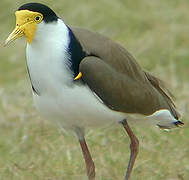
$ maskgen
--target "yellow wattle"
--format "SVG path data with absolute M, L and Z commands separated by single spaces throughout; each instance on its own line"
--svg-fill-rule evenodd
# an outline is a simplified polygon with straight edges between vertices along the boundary
M 16 26 L 23 32 L 27 39 L 27 42 L 30 43 L 31 43 L 34 37 L 37 27 L 37 22 L 34 21 L 36 20 L 34 20 L 37 15 L 40 15 L 41 17 L 41 14 L 37 12 L 33 12 L 28 10 L 19 10 L 21 11 L 16 11 L 15 16 L 16 14 Z
M 24 29 L 24 31 L 23 31 L 27 39 L 27 42 L 30 43 L 31 43 L 34 37 L 36 31 L 37 25 L 36 23 L 33 22 L 27 23 L 22 26 L 24 27 L 20 27 Z

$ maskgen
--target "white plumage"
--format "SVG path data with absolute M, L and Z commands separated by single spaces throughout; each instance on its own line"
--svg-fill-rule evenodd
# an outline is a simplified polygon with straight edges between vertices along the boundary
M 22 36 L 26 36 L 28 44 L 26 49 L 27 65 L 33 90 L 33 95 L 35 104 L 38 110 L 45 118 L 66 128 L 74 130 L 78 138 L 85 161 L 88 179 L 95 180 L 95 165 L 93 161 L 85 139 L 84 127 L 108 125 L 113 122 L 115 123 L 120 122 L 131 140 L 130 149 L 131 151 L 128 165 L 124 179 L 129 180 L 139 149 L 139 141 L 130 127 L 127 121 L 142 124 L 155 124 L 162 128 L 170 128 L 185 124 L 175 118 L 179 116 L 173 103 L 169 97 L 160 86 L 159 81 L 157 78 L 142 70 L 137 64 L 132 56 L 125 50 L 117 44 L 99 35 L 86 30 L 79 29 L 74 33 L 75 28 L 71 29 L 48 7 L 39 3 L 28 3 L 21 6 L 16 13 L 16 26 L 5 42 L 5 45 Z M 150 109 L 152 114 L 146 116 L 140 113 L 149 114 L 149 111 L 142 110 L 142 105 Z M 103 104 L 106 103 L 113 108 L 120 109 L 122 112 L 115 111 Z M 95 74 L 97 68 L 101 69 L 101 73 Z M 116 76 L 122 73 L 122 64 L 124 69 L 122 76 Z M 82 80 L 74 81 L 78 78 L 82 76 Z M 144 86 L 138 81 L 142 81 L 146 85 Z M 119 87 L 116 90 L 116 96 L 114 96 L 115 88 Z M 138 112 L 138 114 L 130 113 L 123 112 Z M 111 64 L 111 68 L 107 69 L 109 63 Z M 116 69 L 117 61 L 119 66 Z M 121 97 L 117 96 L 119 92 Z
M 87 86 L 81 86 L 73 83 L 73 74 L 69 68 L 70 64 L 68 51 L 69 41 L 69 32 L 67 27 L 61 19 L 56 22 L 47 24 L 43 22 L 39 24 L 32 43 L 27 44 L 26 54 L 27 56 L 27 63 L 32 83 L 35 89 L 39 94 L 39 96 L 34 93 L 34 102 L 39 112 L 46 118 L 52 121 L 59 121 L 64 127 L 71 128 L 74 126 L 84 127 L 89 126 L 95 126 L 104 124 L 108 124 L 111 122 L 117 122 L 122 120 L 125 118 L 135 120 L 139 119 L 140 121 L 154 124 L 158 124 L 164 126 L 170 126 L 172 122 L 177 121 L 168 110 L 161 110 L 149 116 L 145 116 L 137 114 L 129 114 L 113 111 L 106 107 Z
M 53 121 L 58 121 L 62 123 L 64 127 L 80 126 L 95 125 L 107 124 L 109 122 L 114 122 L 122 120 L 124 118 L 124 114 L 119 112 L 115 112 L 111 110 L 102 103 L 99 100 L 87 86 L 78 86 L 73 83 L 73 75 L 69 68 L 69 60 L 68 62 L 69 55 L 66 50 L 67 50 L 69 42 L 68 35 L 68 30 L 63 21 L 59 19 L 57 23 L 52 24 L 48 24 L 42 23 L 38 25 L 37 31 L 34 39 L 31 44 L 27 44 L 27 48 L 26 52 L 27 56 L 27 64 L 29 71 L 32 83 L 37 92 L 39 92 L 39 96 L 34 93 L 34 101 L 37 108 L 42 115 L 49 119 Z

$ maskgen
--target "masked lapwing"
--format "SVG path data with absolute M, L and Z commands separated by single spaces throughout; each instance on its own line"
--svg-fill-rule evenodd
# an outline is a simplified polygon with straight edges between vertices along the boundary
M 16 12 L 16 26 L 5 42 L 5 45 L 20 37 L 25 36 L 27 41 L 26 53 L 27 67 L 32 87 L 35 105 L 42 116 L 54 122 L 61 123 L 63 127 L 75 131 L 79 141 L 83 154 L 85 160 L 88 178 L 90 180 L 95 179 L 95 166 L 87 146 L 84 136 L 85 128 L 89 128 L 95 126 L 103 126 L 114 122 L 121 123 L 129 136 L 131 141 L 130 149 L 131 149 L 130 159 L 124 180 L 129 180 L 138 151 L 139 142 L 134 134 L 128 124 L 128 121 L 143 122 L 156 125 L 162 128 L 173 128 L 184 124 L 179 120 L 179 115 L 169 94 L 164 88 L 160 80 L 142 69 L 131 54 L 119 44 L 99 34 L 80 28 L 72 28 L 65 24 L 63 20 L 56 15 L 55 12 L 45 5 L 37 3 L 29 3 L 21 6 Z

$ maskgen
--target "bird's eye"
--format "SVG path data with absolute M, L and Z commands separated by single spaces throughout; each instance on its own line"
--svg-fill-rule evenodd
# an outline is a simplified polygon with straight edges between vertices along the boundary
M 43 17 L 42 15 L 39 15 L 35 16 L 35 20 L 38 24 L 39 23 L 42 21 Z
M 36 16 L 35 19 L 37 21 L 41 20 L 40 19 L 40 16 Z

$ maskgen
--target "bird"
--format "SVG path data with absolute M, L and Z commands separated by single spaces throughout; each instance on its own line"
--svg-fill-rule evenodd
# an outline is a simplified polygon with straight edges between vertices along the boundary
M 52 122 L 60 123 L 63 128 L 73 131 L 77 137 L 82 151 L 86 166 L 86 172 L 89 180 L 95 180 L 95 165 L 85 139 L 85 133 L 87 128 L 99 127 L 114 123 L 120 123 L 130 138 L 130 159 L 124 176 L 124 180 L 129 180 L 131 176 L 132 171 L 139 149 L 139 141 L 129 124 L 132 122 L 144 122 L 164 129 L 168 129 L 181 126 L 184 124 L 180 119 L 180 115 L 177 110 L 170 92 L 165 86 L 164 82 L 150 73 L 142 69 L 135 59 L 122 45 L 99 33 L 90 31 L 83 28 L 69 26 L 49 7 L 40 3 L 28 3 L 20 6 L 15 12 L 16 20 L 16 27 L 5 41 L 5 46 L 20 37 L 24 36 L 27 42 L 26 51 L 26 63 L 30 81 L 35 106 L 42 116 Z

